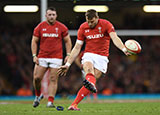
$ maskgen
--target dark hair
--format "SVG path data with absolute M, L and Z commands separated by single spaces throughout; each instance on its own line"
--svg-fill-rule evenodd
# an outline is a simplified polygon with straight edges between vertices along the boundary
M 94 17 L 97 18 L 98 16 L 98 15 L 97 11 L 93 9 L 89 9 L 85 14 L 86 17 L 90 20 L 94 18 Z
M 56 8 L 54 7 L 48 7 L 46 10 L 46 11 L 51 10 L 52 11 L 56 11 Z

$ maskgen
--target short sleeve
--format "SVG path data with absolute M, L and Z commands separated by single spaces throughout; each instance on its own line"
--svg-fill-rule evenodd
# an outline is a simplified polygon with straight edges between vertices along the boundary
M 84 34 L 84 29 L 80 28 L 79 27 L 78 34 L 78 40 L 84 41 L 85 36 L 84 36 L 83 32 Z
M 40 23 L 34 30 L 33 35 L 37 37 L 40 37 Z
M 115 32 L 114 26 L 108 21 L 107 20 L 106 25 L 107 29 L 106 27 L 108 33 L 113 32 Z
M 40 37 L 40 23 L 38 26 L 34 28 L 34 30 L 33 35 L 37 37 Z

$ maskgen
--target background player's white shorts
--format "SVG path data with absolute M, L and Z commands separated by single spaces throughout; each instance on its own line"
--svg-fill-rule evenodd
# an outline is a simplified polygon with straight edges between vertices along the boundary
M 63 59 L 62 61 L 62 59 L 52 58 L 39 58 L 39 65 L 43 67 L 48 67 L 55 68 L 59 68 L 62 64 Z
M 81 60 L 82 64 L 83 64 L 88 61 L 92 63 L 94 67 L 95 68 L 104 73 L 108 72 L 107 71 L 107 69 L 109 61 L 107 56 L 102 56 L 97 54 L 91 53 L 84 53 L 83 57 L 82 58 L 82 62 Z

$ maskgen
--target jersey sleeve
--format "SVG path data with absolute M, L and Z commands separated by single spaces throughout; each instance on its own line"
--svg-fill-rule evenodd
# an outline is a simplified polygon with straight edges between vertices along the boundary
M 63 38 L 68 35 L 68 29 L 64 24 L 62 27 L 62 36 Z
M 78 30 L 78 34 L 77 37 L 78 35 L 78 40 L 84 41 L 85 37 L 83 33 L 84 33 L 84 29 L 83 28 L 79 28 Z
M 37 37 L 40 37 L 40 23 L 34 30 L 33 35 Z
M 114 26 L 108 21 L 107 20 L 106 25 L 107 29 L 106 27 L 107 33 L 114 32 L 115 32 Z

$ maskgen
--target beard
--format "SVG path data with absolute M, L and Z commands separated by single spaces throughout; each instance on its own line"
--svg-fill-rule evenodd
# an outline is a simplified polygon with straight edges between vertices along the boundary
M 52 19 L 48 19 L 50 20 L 47 20 L 50 25 L 53 25 L 56 20 Z
M 91 29 L 95 28 L 96 25 L 92 25 L 88 27 L 92 28 Z

